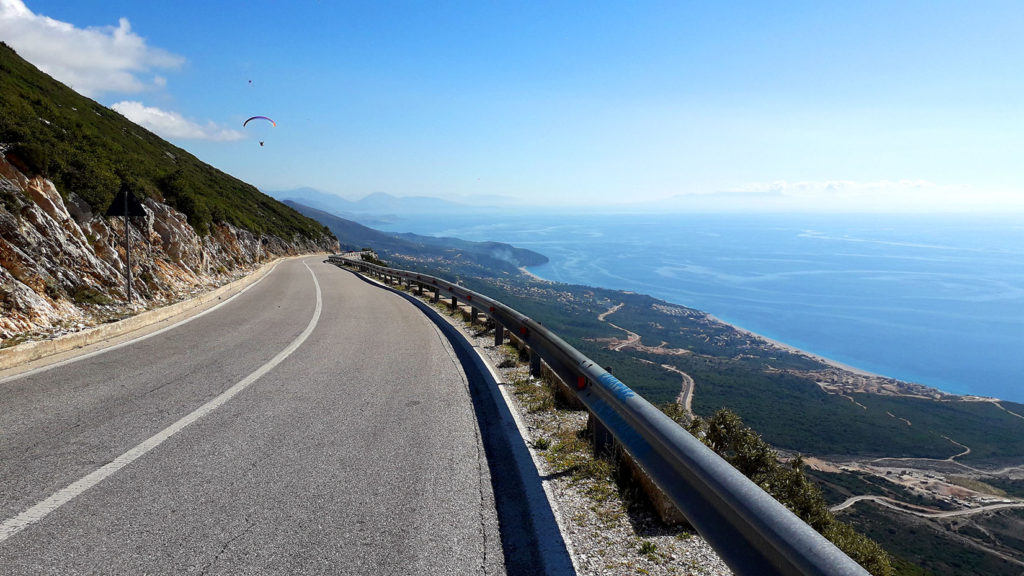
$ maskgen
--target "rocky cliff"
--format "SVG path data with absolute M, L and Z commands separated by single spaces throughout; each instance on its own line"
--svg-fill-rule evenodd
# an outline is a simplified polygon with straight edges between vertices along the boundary
M 78 329 L 172 302 L 238 277 L 267 259 L 300 253 L 334 251 L 338 243 L 332 239 L 312 240 L 299 236 L 287 240 L 274 235 L 257 235 L 225 223 L 214 224 L 209 234 L 201 237 L 190 227 L 184 214 L 150 197 L 142 200 L 146 216 L 128 219 L 133 302 L 128 305 L 125 284 L 125 249 L 124 218 L 99 215 L 71 190 L 58 191 L 51 181 L 38 176 L 29 177 L 0 154 L 0 348 L 22 341 Z

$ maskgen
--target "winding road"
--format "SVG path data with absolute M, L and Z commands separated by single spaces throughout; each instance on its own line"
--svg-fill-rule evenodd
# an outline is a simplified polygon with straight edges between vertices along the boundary
M 902 503 L 889 497 L 867 495 L 852 497 L 841 503 L 830 508 L 833 513 L 850 507 L 860 501 L 872 501 L 891 509 L 924 518 L 946 518 L 960 516 L 964 516 L 1010 508 L 1024 508 L 1024 502 L 1008 503 L 1000 503 L 971 508 L 949 511 L 936 512 L 909 504 Z
M 484 378 L 447 334 L 410 301 L 313 257 L 286 260 L 247 290 L 208 313 L 115 350 L 0 381 L 0 564 L 3 574 L 473 574 L 571 573 L 571 565 L 551 514 L 536 502 L 535 478 L 500 466 L 521 448 L 522 438 L 508 438 L 483 388 Z

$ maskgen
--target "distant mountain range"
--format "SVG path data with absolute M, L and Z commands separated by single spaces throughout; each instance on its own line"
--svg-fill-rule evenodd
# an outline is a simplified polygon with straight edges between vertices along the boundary
M 351 220 L 290 200 L 283 202 L 303 215 L 316 220 L 330 229 L 338 239 L 342 250 L 358 250 L 369 247 L 382 256 L 397 255 L 414 260 L 447 261 L 456 266 L 470 264 L 472 268 L 492 274 L 496 272 L 514 274 L 521 267 L 539 265 L 549 261 L 546 256 L 533 251 L 498 242 L 473 242 L 456 238 L 424 236 L 410 233 L 395 234 L 379 231 Z
M 471 202 L 453 201 L 439 198 L 420 196 L 399 197 L 381 192 L 373 193 L 355 201 L 308 187 L 302 187 L 288 190 L 265 192 L 270 196 L 282 201 L 290 201 L 346 219 L 372 226 L 398 222 L 415 215 L 436 214 L 485 214 L 507 209 L 516 204 L 516 199 L 500 196 L 482 196 L 473 198 Z

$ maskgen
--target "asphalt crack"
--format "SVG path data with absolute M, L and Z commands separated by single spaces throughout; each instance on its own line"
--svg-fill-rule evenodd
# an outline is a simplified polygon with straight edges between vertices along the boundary
M 212 567 L 227 550 L 233 542 L 249 533 L 256 525 L 255 523 L 251 523 L 247 517 L 246 521 L 247 525 L 246 528 L 226 541 L 211 561 L 204 566 L 200 572 L 200 576 L 205 576 L 210 568 Z

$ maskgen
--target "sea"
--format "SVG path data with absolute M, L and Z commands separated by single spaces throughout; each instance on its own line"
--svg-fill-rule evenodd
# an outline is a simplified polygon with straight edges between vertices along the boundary
M 529 271 L 552 281 L 634 291 L 710 313 L 721 320 L 806 351 L 866 371 L 948 391 L 1024 402 L 1024 218 L 1008 216 L 908 215 L 587 214 L 567 213 L 424 216 L 399 220 L 377 228 L 478 241 L 501 241 L 544 254 L 550 261 Z

